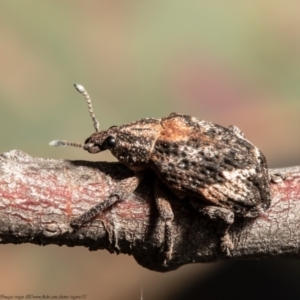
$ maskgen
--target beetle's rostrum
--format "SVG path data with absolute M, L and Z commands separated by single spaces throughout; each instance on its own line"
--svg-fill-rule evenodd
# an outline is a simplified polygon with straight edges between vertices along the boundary
M 180 199 L 188 199 L 198 211 L 219 223 L 222 229 L 221 240 L 221 250 L 228 254 L 234 249 L 227 230 L 234 221 L 234 216 L 253 218 L 258 216 L 270 206 L 270 194 L 268 172 L 266 160 L 261 151 L 245 138 L 243 133 L 235 126 L 224 127 L 192 116 L 173 113 L 166 117 L 160 119 L 152 118 L 146 118 L 120 126 L 113 126 L 106 130 L 99 131 L 99 123 L 94 116 L 89 96 L 83 87 L 77 85 L 77 90 L 82 93 L 89 102 L 89 110 L 94 122 L 96 131 L 85 141 L 84 145 L 61 141 L 54 141 L 51 145 L 70 145 L 82 147 L 90 153 L 97 153 L 108 149 L 119 161 L 135 172 L 136 176 L 126 182 L 106 200 L 102 201 L 97 209 L 93 208 L 83 215 L 72 220 L 71 225 L 78 228 L 84 223 L 89 221 L 101 211 L 132 192 L 138 185 L 147 169 L 152 169 L 157 177 L 154 192 L 156 202 L 160 216 L 165 223 L 165 242 L 164 249 L 167 262 L 171 259 L 174 240 L 172 233 L 172 226 L 173 214 L 171 206 L 163 190 L 168 189 Z

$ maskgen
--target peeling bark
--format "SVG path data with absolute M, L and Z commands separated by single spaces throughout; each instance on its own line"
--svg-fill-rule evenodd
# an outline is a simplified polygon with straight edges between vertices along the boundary
M 199 262 L 210 262 L 225 259 L 241 259 L 275 257 L 297 257 L 300 241 L 300 167 L 270 170 L 270 174 L 281 174 L 271 182 L 272 200 L 271 207 L 263 214 L 255 219 L 241 220 L 237 219 L 229 232 L 235 247 L 230 258 L 219 251 L 219 237 L 216 231 L 216 224 L 196 212 L 188 201 L 179 200 L 172 195 L 171 205 L 175 216 L 173 221 L 174 247 L 173 258 L 166 267 L 164 263 L 163 247 L 164 243 L 164 223 L 159 219 L 153 196 L 154 177 L 152 173 L 147 174 L 137 190 L 127 198 L 123 199 L 77 231 L 70 227 L 70 219 L 81 214 L 98 202 L 106 199 L 122 179 L 132 176 L 132 172 L 119 163 L 58 160 L 33 158 L 17 149 L 0 155 L 0 243 L 7 244 L 31 243 L 41 245 L 54 244 L 72 246 L 85 246 L 91 250 L 106 249 L 111 252 L 133 255 L 139 264 L 149 269 L 162 272 L 173 270 L 185 264 Z

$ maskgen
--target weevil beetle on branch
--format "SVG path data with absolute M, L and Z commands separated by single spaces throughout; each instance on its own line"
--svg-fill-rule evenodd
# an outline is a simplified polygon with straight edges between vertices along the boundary
M 134 191 L 142 180 L 144 171 L 151 169 L 156 175 L 156 181 L 154 185 L 154 194 L 160 218 L 165 222 L 165 240 L 163 248 L 166 265 L 172 257 L 173 240 L 172 229 L 172 223 L 174 216 L 165 189 L 169 190 L 181 200 L 189 200 L 194 207 L 202 214 L 217 222 L 220 233 L 220 250 L 229 256 L 233 246 L 227 230 L 234 221 L 235 216 L 246 218 L 255 218 L 267 209 L 270 204 L 270 195 L 268 171 L 266 160 L 261 151 L 245 138 L 243 133 L 235 126 L 225 127 L 190 116 L 174 113 L 161 119 L 147 118 L 120 126 L 113 126 L 105 130 L 99 131 L 99 123 L 94 115 L 90 98 L 83 86 L 75 84 L 76 89 L 85 97 L 96 131 L 82 144 L 58 140 L 50 142 L 51 146 L 70 146 L 81 147 L 90 153 L 98 153 L 108 149 L 119 161 L 135 172 L 135 176 L 122 180 L 116 191 L 106 199 L 90 209 L 82 215 L 71 220 L 71 226 L 78 229 L 85 223 L 91 220 L 101 212 Z

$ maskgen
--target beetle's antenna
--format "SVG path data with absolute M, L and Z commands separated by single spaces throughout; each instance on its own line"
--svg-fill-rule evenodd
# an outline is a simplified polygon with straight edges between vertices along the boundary
M 94 112 L 93 111 L 91 99 L 89 95 L 83 86 L 79 84 L 74 84 L 75 87 L 77 91 L 83 95 L 86 100 L 88 107 L 89 112 L 94 124 L 94 127 L 97 132 L 99 132 L 99 123 L 95 116 Z
M 50 146 L 58 147 L 62 147 L 69 146 L 83 148 L 83 144 L 79 143 L 72 142 L 61 140 L 54 140 L 49 143 Z

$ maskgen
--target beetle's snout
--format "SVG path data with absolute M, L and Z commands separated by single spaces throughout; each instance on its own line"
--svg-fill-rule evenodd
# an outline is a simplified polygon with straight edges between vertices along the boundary
M 90 153 L 97 153 L 102 151 L 99 145 L 92 143 L 87 143 L 89 144 L 85 144 L 83 148 L 85 150 L 89 152 Z
M 98 153 L 104 150 L 99 144 L 95 143 L 91 137 L 87 139 L 84 144 L 83 149 L 89 152 L 90 153 Z

